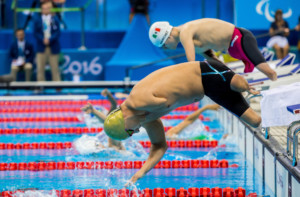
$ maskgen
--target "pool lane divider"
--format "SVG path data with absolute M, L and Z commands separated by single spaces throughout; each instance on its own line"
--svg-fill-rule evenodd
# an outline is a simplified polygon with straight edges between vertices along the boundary
M 4 129 L 0 128 L 0 135 L 6 135 L 13 134 L 11 135 L 22 134 L 90 134 L 99 133 L 103 131 L 103 128 L 99 127 L 98 128 L 78 127 L 63 127 L 59 128 L 6 128 Z M 165 128 L 168 129 L 170 128 Z
M 76 117 L 78 116 L 61 116 L 53 115 L 55 116 L 50 116 L 44 117 L 46 116 L 30 117 L 2 117 L 0 118 L 0 122 L 82 122 Z M 189 115 L 166 115 L 160 118 L 163 119 L 168 120 L 177 119 L 184 119 Z M 200 119 L 204 121 L 210 121 L 210 118 L 208 117 L 204 117 L 200 115 L 199 118 Z
M 71 142 L 34 142 L 30 143 L 15 143 L 17 144 L 9 143 L 0 143 L 0 150 L 10 150 L 14 149 L 21 150 L 26 150 L 35 149 L 33 150 L 40 149 L 49 149 L 47 150 L 56 149 L 56 150 L 63 149 L 68 149 L 73 147 L 73 143 Z M 214 148 L 218 146 L 218 141 L 216 140 L 169 140 L 168 139 L 167 144 L 169 148 Z M 140 144 L 145 148 L 150 148 L 151 146 L 151 142 L 149 141 L 139 141 Z M 221 146 L 224 147 L 224 145 Z
M 66 162 L 62 161 L 57 162 L 32 162 L 24 163 L 26 162 L 14 163 L 15 162 L 9 163 L 0 163 L 0 171 L 41 171 L 64 170 L 81 170 L 86 169 L 91 170 L 96 169 L 94 170 L 107 169 L 140 169 L 145 162 L 146 161 L 86 161 L 88 162 L 80 161 L 75 162 L 73 161 Z M 223 159 L 221 160 L 167 160 L 159 161 L 157 165 L 153 169 L 176 169 L 205 168 L 236 168 L 239 166 L 236 164 L 229 165 L 228 160 Z
M 77 107 L 71 106 L 57 106 L 53 107 L 45 106 L 34 107 L 26 106 L 27 107 L 21 106 L 12 106 L 14 107 L 10 107 L 4 108 L 6 107 L 0 108 L 0 113 L 32 113 L 51 112 L 82 112 L 80 108 L 83 106 L 75 106 Z M 198 109 L 199 108 L 195 106 L 187 107 L 189 106 L 184 106 L 173 110 L 176 111 L 194 111 Z M 104 107 L 108 109 L 110 106 L 108 105 L 104 105 Z
M 33 108 L 33 106 L 42 106 L 42 108 L 44 108 L 48 106 L 54 106 L 52 105 L 59 106 L 60 109 L 64 106 L 68 106 L 66 108 L 68 109 L 73 106 L 79 107 L 79 108 L 88 103 L 90 103 L 93 105 L 101 105 L 110 106 L 110 102 L 108 100 L 104 99 L 105 100 L 99 99 L 101 100 L 52 100 L 24 101 L 0 101 L 0 110 L 14 108 L 12 109 L 19 108 L 17 109 L 26 108 Z M 190 104 L 188 105 L 179 107 L 173 110 L 178 111 L 194 111 L 198 109 L 198 106 L 195 104 Z M 117 102 L 119 106 L 121 104 L 125 101 L 122 99 L 117 99 Z M 10 108 L 5 108 L 5 107 L 9 107 Z
M 103 131 L 103 128 L 99 127 L 98 128 L 78 127 L 63 127 L 59 128 L 4 128 L 6 129 L 0 128 L 0 135 L 8 135 L 13 134 L 11 135 L 24 134 L 79 134 L 92 134 L 99 133 Z M 218 131 L 215 129 L 210 129 L 210 127 L 206 125 L 205 127 L 204 125 L 204 130 L 208 132 L 216 133 Z M 172 128 L 171 126 L 167 126 L 169 127 L 164 127 L 165 132 Z
M 170 188 L 157 188 L 151 189 L 147 188 L 142 190 L 116 189 L 89 189 L 79 190 L 81 189 L 70 190 L 66 189 L 62 190 L 52 190 L 51 193 L 59 197 L 119 197 L 176 197 L 220 197 L 246 197 L 246 191 L 243 187 L 239 187 L 235 189 L 230 187 L 222 188 L 217 187 L 213 188 L 201 187 L 203 188 L 194 187 L 186 189 L 182 187 L 180 189 Z M 3 197 L 13 197 L 14 194 L 22 194 L 26 192 L 22 190 L 17 190 L 15 191 L 3 191 L 2 194 Z M 248 193 L 247 197 L 257 197 L 257 193 Z M 31 191 L 44 191 L 42 190 L 28 190 Z

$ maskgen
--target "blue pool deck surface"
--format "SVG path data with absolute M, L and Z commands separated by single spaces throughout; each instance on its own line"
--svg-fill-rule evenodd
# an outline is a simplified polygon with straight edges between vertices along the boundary
M 225 145 L 214 148 L 169 148 L 162 160 L 216 159 L 220 160 L 224 159 L 228 160 L 230 166 L 237 163 L 238 167 L 220 168 L 201 168 L 179 169 L 153 169 L 144 177 L 137 182 L 136 187 L 141 190 L 147 188 L 176 188 L 207 187 L 211 188 L 218 187 L 222 188 L 229 187 L 234 188 L 243 187 L 247 194 L 254 192 L 260 195 L 265 195 L 274 196 L 274 194 L 267 185 L 263 183 L 262 178 L 257 172 L 249 161 L 247 161 L 239 149 L 234 136 L 230 136 L 226 139 L 222 139 L 223 134 L 226 133 L 216 118 L 215 112 L 205 112 L 204 116 L 210 118 L 210 121 L 204 121 L 203 124 L 219 131 L 215 133 L 204 131 L 199 131 L 199 133 L 207 135 Z M 74 170 L 30 171 L 0 171 L 0 191 L 23 189 L 30 188 L 42 190 L 82 189 L 119 189 L 123 188 L 125 184 L 138 169 L 76 169 Z M 130 155 L 118 152 L 108 148 L 96 153 L 85 155 L 81 155 L 73 148 L 69 149 L 57 150 L 0 150 L 0 163 L 22 162 L 57 161 L 109 161 L 146 160 L 147 154 L 138 155 L 133 152 L 135 154 Z M 77 134 L 21 134 L 16 135 L 6 134 L 0 135 L 0 142 L 4 143 L 47 142 L 72 142 L 82 136 Z M 31 128 L 64 127 L 86 127 L 85 123 L 79 122 L 1 122 L 0 128 Z M 80 112 L 58 112 L 44 114 L 48 116 L 73 116 L 80 115 Z M 36 117 L 42 114 L 34 113 L 24 114 L 2 113 L 0 117 L 29 116 Z M 181 120 L 164 120 L 163 122 L 169 126 L 176 126 Z M 146 135 L 140 135 L 133 138 L 136 142 L 140 140 L 149 140 Z M 170 114 L 188 114 L 192 111 L 175 111 Z M 97 134 L 86 134 L 94 137 Z M 145 147 L 145 152 L 148 153 L 149 149 Z

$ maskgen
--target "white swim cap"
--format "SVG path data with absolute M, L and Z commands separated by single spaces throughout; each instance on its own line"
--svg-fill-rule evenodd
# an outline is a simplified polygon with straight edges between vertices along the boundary
M 161 47 L 165 43 L 169 36 L 172 30 L 173 26 L 172 26 L 167 22 L 156 22 L 150 27 L 149 34 L 149 38 L 154 45 L 158 47 Z

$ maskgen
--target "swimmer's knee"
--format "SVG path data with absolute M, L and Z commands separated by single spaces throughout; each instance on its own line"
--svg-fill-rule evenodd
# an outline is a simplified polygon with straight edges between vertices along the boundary
M 261 117 L 260 116 L 256 116 L 258 117 L 254 118 L 252 123 L 251 124 L 252 127 L 256 128 L 260 126 L 261 122 Z
M 230 86 L 233 91 L 239 92 L 243 92 L 249 90 L 249 85 L 245 78 L 237 74 L 235 74 L 232 79 L 230 85 Z
M 249 107 L 240 117 L 241 119 L 242 120 L 251 126 L 255 128 L 259 127 L 261 123 L 262 119 L 261 121 L 261 116 L 259 115 Z

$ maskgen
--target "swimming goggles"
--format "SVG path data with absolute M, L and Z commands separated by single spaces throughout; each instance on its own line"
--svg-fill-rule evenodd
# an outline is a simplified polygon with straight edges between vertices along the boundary
M 125 129 L 125 131 L 130 137 L 134 134 L 134 130 L 132 129 Z

